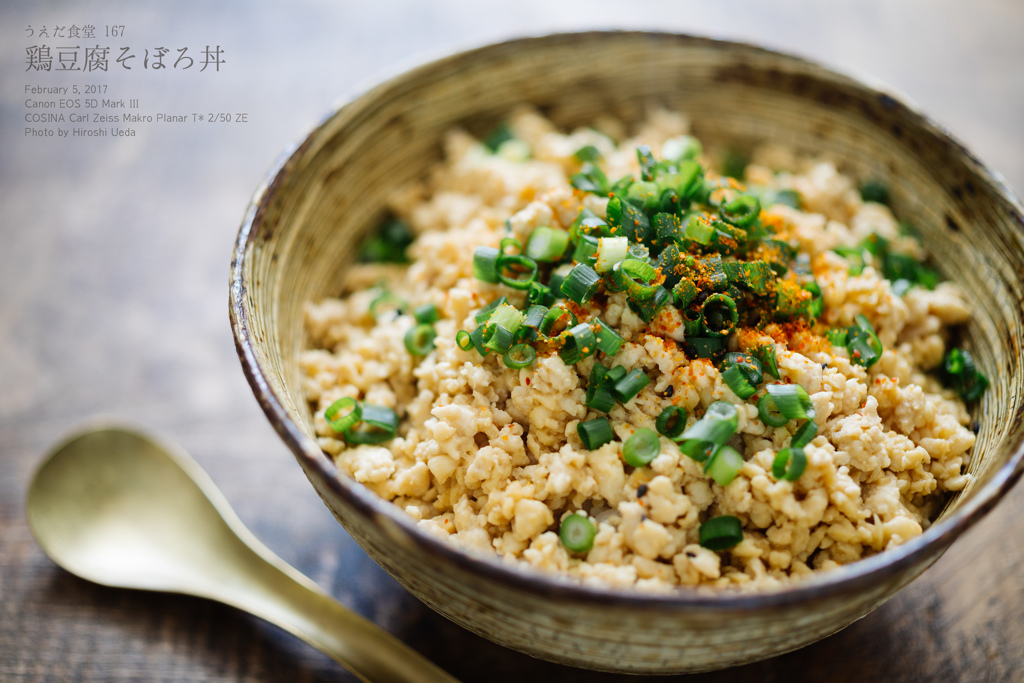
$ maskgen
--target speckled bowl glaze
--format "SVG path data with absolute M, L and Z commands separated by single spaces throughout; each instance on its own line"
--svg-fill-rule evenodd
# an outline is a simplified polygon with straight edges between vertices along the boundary
M 255 194 L 240 230 L 231 266 L 230 314 L 240 360 L 258 401 L 328 507 L 371 557 L 430 607 L 480 635 L 531 655 L 579 667 L 635 673 L 695 672 L 740 664 L 796 649 L 839 630 L 874 609 L 926 569 L 966 529 L 996 504 L 1024 471 L 1024 369 L 1020 352 L 1024 333 L 1024 220 L 1020 203 L 997 177 L 938 126 L 897 96 L 806 61 L 748 45 L 674 34 L 590 31 L 521 39 L 463 52 L 408 70 L 345 102 L 281 159 Z M 482 135 L 520 103 L 533 104 L 565 129 L 584 124 L 605 112 L 635 123 L 652 104 L 683 111 L 691 117 L 695 134 L 707 143 L 743 147 L 766 139 L 833 157 L 853 177 L 888 179 L 895 213 L 918 226 L 932 259 L 942 273 L 960 283 L 977 307 L 964 339 L 993 384 L 977 410 L 981 431 L 970 466 L 973 479 L 923 535 L 900 547 L 776 591 L 754 594 L 678 592 L 662 595 L 595 589 L 464 553 L 419 531 L 404 513 L 341 474 L 317 446 L 309 408 L 301 392 L 298 354 L 305 344 L 302 305 L 338 294 L 355 244 L 384 214 L 385 199 L 394 188 L 421 175 L 440 158 L 442 134 L 456 124 Z

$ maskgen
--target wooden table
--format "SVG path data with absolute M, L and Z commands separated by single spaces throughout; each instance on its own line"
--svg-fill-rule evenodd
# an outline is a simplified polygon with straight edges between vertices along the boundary
M 465 681 L 618 681 L 627 677 L 588 673 L 539 662 L 488 643 L 430 612 L 376 566 L 333 520 L 267 424 L 242 377 L 227 324 L 227 273 L 232 241 L 249 196 L 277 154 L 312 125 L 333 101 L 377 73 L 394 71 L 412 57 L 519 33 L 610 25 L 681 30 L 754 40 L 878 77 L 903 90 L 1020 189 L 1024 188 L 1024 39 L 1024 6 L 1011 0 L 797 2 L 648 2 L 636 7 L 613 1 L 555 3 L 527 0 L 497 8 L 467 1 L 364 3 L 276 3 L 269 0 L 212 8 L 197 0 L 140 8 L 129 2 L 5 3 L 0 11 L 3 36 L 0 189 L 0 681 L 354 681 L 324 656 L 268 625 L 237 611 L 198 599 L 107 589 L 77 579 L 50 563 L 30 536 L 23 512 L 25 488 L 45 449 L 74 424 L 99 412 L 140 421 L 179 441 L 207 469 L 255 535 L 343 602 L 386 628 Z M 1024 500 L 1019 486 L 988 518 L 964 536 L 938 564 L 886 605 L 844 631 L 801 651 L 742 668 L 687 678 L 696 681 L 1024 680 Z M 25 86 L 108 86 L 101 99 L 139 100 L 138 113 L 184 115 L 188 120 L 134 125 L 135 137 L 47 137 L 25 134 L 25 129 L 75 127 L 25 121 L 26 114 L 63 111 L 33 108 L 25 100 L 59 100 L 59 96 L 26 94 Z M 86 47 L 110 46 L 109 70 L 58 73 L 73 57 L 84 65 Z M 51 45 L 51 72 L 32 70 L 32 48 Z M 69 27 L 92 24 L 95 38 L 73 38 Z M 164 70 L 153 68 L 159 47 L 167 48 Z M 169 63 L 178 56 L 195 57 L 191 69 Z M 215 52 L 205 71 L 199 71 L 207 45 Z M 108 26 L 123 26 L 116 38 L 102 35 Z M 136 58 L 117 63 L 125 45 Z

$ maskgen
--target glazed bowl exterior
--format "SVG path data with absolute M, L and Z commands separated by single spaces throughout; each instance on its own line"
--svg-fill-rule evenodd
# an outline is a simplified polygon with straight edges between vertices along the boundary
M 874 609 L 932 564 L 962 532 L 995 505 L 1024 470 L 1024 369 L 1020 352 L 1024 333 L 1024 222 L 1020 203 L 1000 180 L 946 133 L 901 98 L 804 60 L 748 45 L 675 34 L 628 32 L 585 32 L 520 39 L 463 52 L 408 70 L 345 102 L 282 158 L 255 194 L 240 230 L 231 267 L 230 318 L 242 367 L 265 413 L 335 517 L 375 561 L 430 607 L 483 637 L 534 656 L 579 667 L 635 673 L 692 672 L 727 667 L 783 653 L 838 631 Z M 973 479 L 923 535 L 898 548 L 775 591 L 747 594 L 679 590 L 665 595 L 592 588 L 464 552 L 418 530 L 405 513 L 341 474 L 316 443 L 310 410 L 301 390 L 298 356 L 308 341 L 303 325 L 303 304 L 339 294 L 357 243 L 384 215 L 388 193 L 425 173 L 441 156 L 442 135 L 455 125 L 483 135 L 518 104 L 532 104 L 564 129 L 586 124 L 605 113 L 635 124 L 654 105 L 685 112 L 704 143 L 742 148 L 767 140 L 830 157 L 855 178 L 887 178 L 895 214 L 916 224 L 936 268 L 962 286 L 976 310 L 963 338 L 993 383 L 977 410 L 980 432 L 969 469 Z

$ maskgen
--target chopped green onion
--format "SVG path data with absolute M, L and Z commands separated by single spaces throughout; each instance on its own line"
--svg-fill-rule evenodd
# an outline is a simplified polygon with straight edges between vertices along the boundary
M 522 244 L 516 237 L 509 236 L 502 239 L 499 244 L 499 250 L 502 255 L 514 255 L 506 252 L 506 250 L 510 248 L 514 250 L 514 253 L 522 253 Z
M 705 463 L 704 471 L 722 486 L 728 486 L 735 478 L 744 464 L 744 460 L 738 451 L 729 445 L 723 444 L 716 449 Z
M 580 323 L 568 330 L 565 335 L 565 340 L 559 354 L 565 364 L 572 365 L 597 351 L 595 335 L 589 323 Z
M 851 361 L 866 368 L 874 364 L 880 357 L 882 353 L 882 345 L 868 319 L 863 314 L 858 314 L 855 319 L 855 324 L 847 329 L 847 346 L 850 351 Z
M 860 185 L 859 189 L 862 200 L 866 202 L 874 202 L 888 205 L 890 198 L 889 190 L 886 184 L 876 180 L 867 180 Z
M 847 346 L 848 336 L 848 331 L 844 328 L 831 328 L 825 332 L 825 337 L 832 346 L 843 348 Z
M 595 525 L 585 516 L 575 513 L 566 517 L 562 522 L 559 529 L 559 537 L 563 545 L 572 552 L 585 553 L 591 549 L 597 532 Z
M 692 354 L 699 358 L 712 358 L 725 348 L 725 337 L 709 337 L 687 336 L 685 344 L 688 347 L 687 352 Z
M 598 248 L 596 254 L 595 271 L 602 273 L 610 271 L 614 265 L 624 260 L 627 256 L 629 244 L 629 240 L 624 237 L 603 237 L 598 239 Z
M 501 255 L 501 250 L 491 247 L 483 246 L 479 246 L 475 249 L 473 261 L 473 274 L 475 278 L 488 283 L 497 284 L 499 281 L 498 260 Z
M 770 206 L 776 204 L 782 204 L 798 210 L 801 208 L 801 198 L 799 193 L 794 189 L 786 189 L 770 190 L 763 195 L 762 199 L 765 206 Z
M 577 150 L 573 155 L 576 160 L 582 162 L 595 162 L 602 158 L 602 155 L 598 148 L 593 145 L 585 145 Z
M 500 255 L 497 260 L 497 271 L 499 281 L 507 286 L 521 290 L 527 290 L 536 277 L 538 270 L 537 262 L 525 256 L 515 255 Z M 511 277 L 504 274 L 507 269 L 515 275 Z
M 440 316 L 435 304 L 431 303 L 427 303 L 417 307 L 413 311 L 414 318 L 418 323 L 425 324 L 430 324 L 439 320 Z
M 780 413 L 789 420 L 794 419 L 813 419 L 816 415 L 806 390 L 801 385 L 795 384 L 770 384 L 766 388 L 769 395 Z
M 722 444 L 732 437 L 738 427 L 738 413 L 736 407 L 731 403 L 719 400 L 709 406 L 703 417 L 687 429 L 679 438 L 685 440 L 695 440 L 717 444 Z
M 344 397 L 332 403 L 325 411 L 324 416 L 328 423 L 335 432 L 341 433 L 357 423 L 362 419 L 362 406 L 357 400 L 351 397 Z M 339 417 L 338 413 L 344 410 L 348 411 Z
M 423 356 L 427 355 L 434 347 L 434 340 L 436 337 L 436 332 L 434 328 L 431 324 L 424 323 L 411 328 L 406 333 L 404 339 L 404 344 L 406 348 L 412 355 Z
M 589 450 L 594 450 L 612 441 L 614 436 L 609 420 L 605 417 L 602 417 L 578 423 L 577 428 L 577 432 L 585 448 Z
M 681 199 L 688 200 L 693 198 L 702 187 L 704 178 L 704 169 L 697 161 L 687 160 L 680 163 L 679 170 L 677 174 L 678 178 L 675 188 L 677 196 Z
M 666 140 L 663 144 L 660 151 L 663 158 L 669 161 L 676 162 L 695 158 L 701 154 L 703 150 L 700 141 L 693 137 L 688 135 L 681 135 Z
M 471 335 L 467 330 L 459 330 L 456 335 L 456 344 L 462 351 L 468 351 L 474 347 Z
M 483 143 L 492 153 L 497 151 L 502 144 L 508 141 L 516 139 L 511 127 L 506 123 L 501 123 L 490 132 L 482 141 Z
M 540 333 L 541 327 L 549 308 L 543 305 L 533 304 L 529 308 L 524 315 L 522 321 L 522 328 L 528 328 Z
M 806 456 L 802 447 L 790 447 L 782 449 L 778 452 L 773 462 L 772 471 L 774 477 L 778 480 L 784 480 L 794 482 L 798 480 L 803 473 L 806 467 Z
M 865 266 L 864 251 L 862 248 L 841 246 L 832 250 L 848 261 L 850 265 L 848 271 L 849 275 L 854 276 L 861 275 Z
M 660 442 L 657 433 L 648 428 L 640 428 L 628 438 L 623 447 L 623 457 L 626 463 L 634 467 L 642 467 L 647 465 L 660 454 Z
M 507 298 L 504 295 L 490 302 L 482 308 L 474 317 L 476 323 L 481 324 L 488 321 L 493 311 L 500 306 L 507 302 Z
M 618 401 L 624 404 L 631 400 L 644 388 L 649 384 L 651 380 L 644 372 L 639 369 L 632 369 L 623 377 L 614 383 L 612 393 Z
M 510 333 L 514 334 L 522 324 L 525 315 L 515 307 L 507 303 L 503 303 L 492 311 L 487 321 L 488 325 L 493 324 L 500 325 L 507 329 Z
M 391 408 L 362 403 L 362 409 L 361 420 L 344 431 L 343 435 L 346 441 L 353 444 L 375 444 L 390 440 L 396 437 L 399 421 L 397 413 Z
M 549 227 L 537 227 L 531 233 L 527 241 L 524 255 L 536 261 L 551 262 L 560 260 L 565 253 L 569 240 L 569 233 L 563 230 L 556 230 Z
M 492 351 L 487 347 L 484 344 L 483 338 L 485 329 L 485 325 L 481 324 L 469 335 L 474 347 L 481 356 L 486 356 Z
M 358 257 L 359 262 L 380 262 L 403 263 L 408 261 L 406 249 L 414 241 L 414 235 L 407 224 L 396 218 L 392 218 L 381 223 L 372 236 L 365 240 L 360 247 Z
M 719 446 L 713 443 L 697 440 L 685 440 L 680 437 L 674 441 L 679 444 L 680 452 L 698 462 L 706 462 L 707 460 Z
M 703 246 L 708 246 L 711 242 L 714 233 L 714 229 L 711 224 L 705 217 L 694 214 L 690 218 L 686 225 L 683 235 L 685 240 L 691 241 Z
M 660 202 L 660 192 L 657 183 L 646 181 L 639 181 L 631 184 L 627 191 L 626 196 L 627 201 L 633 205 L 645 211 L 649 212 L 655 210 Z
M 405 306 L 406 302 L 389 291 L 383 290 L 369 303 L 369 312 L 372 317 L 376 319 L 380 318 L 383 314 L 389 311 L 396 313 L 401 313 Z
M 738 316 L 737 305 L 733 298 L 725 294 L 716 293 L 708 297 L 702 305 L 701 310 L 701 322 L 706 333 L 713 336 L 724 336 L 729 334 L 738 322 Z
M 726 550 L 735 546 L 743 540 L 743 533 L 742 524 L 736 516 L 718 516 L 708 520 L 701 525 L 699 531 L 699 545 L 714 551 Z
M 735 395 L 743 401 L 756 393 L 756 389 L 747 378 L 745 374 L 738 365 L 731 365 L 721 373 L 721 378 Z
M 574 326 L 577 322 L 576 316 L 569 310 L 561 306 L 555 306 L 548 310 L 545 314 L 538 331 L 543 335 L 551 337 L 556 336 L 563 330 Z
M 734 225 L 741 227 L 747 227 L 753 224 L 759 218 L 761 207 L 759 200 L 755 197 L 751 195 L 741 195 L 724 205 L 720 210 L 720 214 L 724 220 Z
M 953 348 L 945 356 L 942 367 L 945 383 L 957 392 L 965 402 L 973 402 L 978 400 L 983 396 L 989 385 L 989 380 L 985 375 L 978 371 L 972 353 L 959 348 Z
M 671 298 L 671 294 L 663 287 L 655 285 L 643 290 L 636 298 L 628 299 L 628 303 L 631 309 L 642 319 L 646 322 L 651 322 L 660 309 L 669 302 Z
M 571 310 L 562 306 L 555 306 L 547 311 L 541 323 L 540 332 L 546 336 L 554 338 L 579 323 L 576 316 Z
M 512 345 L 513 339 L 513 333 L 503 325 L 494 323 L 488 323 L 484 326 L 483 337 L 483 346 L 500 354 L 506 353 Z
M 745 168 L 748 162 L 747 156 L 743 153 L 734 149 L 730 149 L 725 154 L 722 160 L 722 175 L 742 180 Z
M 655 170 L 657 163 L 652 153 L 650 145 L 639 145 L 636 149 L 636 153 L 641 169 L 641 176 L 645 181 L 649 181 L 653 179 Z
M 685 409 L 679 406 L 667 406 L 658 416 L 655 423 L 658 433 L 663 435 L 672 440 L 676 440 L 686 429 L 687 413 Z
M 771 427 L 780 427 L 788 423 L 789 419 L 780 413 L 774 400 L 769 393 L 765 393 L 757 402 L 757 407 L 760 420 L 765 424 Z
M 526 299 L 526 305 L 530 306 L 538 304 L 547 307 L 551 306 L 555 302 L 555 297 L 550 287 L 533 281 L 527 290 Z
M 535 350 L 527 344 L 520 343 L 513 346 L 504 354 L 503 359 L 504 364 L 511 369 L 521 369 L 531 366 L 536 359 L 537 355 Z
M 585 304 L 590 300 L 599 287 L 601 279 L 597 272 L 585 264 L 579 263 L 569 272 L 561 286 L 562 293 L 569 299 L 578 304 Z
M 792 438 L 790 446 L 794 448 L 802 448 L 811 442 L 817 434 L 817 426 L 814 420 L 809 420 L 797 429 Z
M 776 379 L 780 379 L 779 371 L 777 366 L 776 349 L 774 343 L 766 343 L 753 350 L 752 353 L 760 362 L 764 371 L 771 375 Z
M 673 289 L 673 295 L 676 303 L 679 307 L 684 309 L 689 306 L 700 292 L 699 288 L 688 278 L 682 278 Z
M 608 412 L 615 406 L 615 399 L 611 392 L 610 383 L 607 379 L 610 371 L 599 363 L 595 363 L 591 371 L 586 392 L 585 405 L 590 408 L 603 412 Z
M 594 319 L 595 327 L 596 344 L 598 349 L 609 356 L 615 356 L 619 351 L 624 343 L 624 340 L 611 326 L 599 319 Z
M 585 162 L 582 166 L 580 172 L 571 177 L 570 182 L 572 186 L 584 192 L 588 192 L 601 196 L 607 196 L 609 189 L 609 182 L 603 171 L 597 166 L 591 162 Z

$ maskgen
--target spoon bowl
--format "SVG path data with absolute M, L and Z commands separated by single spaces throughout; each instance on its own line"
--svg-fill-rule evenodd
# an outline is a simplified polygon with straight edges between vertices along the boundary
M 455 681 L 451 677 L 388 633 L 336 602 L 321 588 L 272 553 L 245 528 L 205 472 L 182 450 L 135 429 L 116 426 L 104 426 L 85 430 L 58 444 L 36 473 L 27 494 L 27 515 L 30 526 L 41 547 L 56 563 L 75 575 L 108 586 L 181 593 L 217 600 L 264 618 L 320 649 L 365 681 Z

